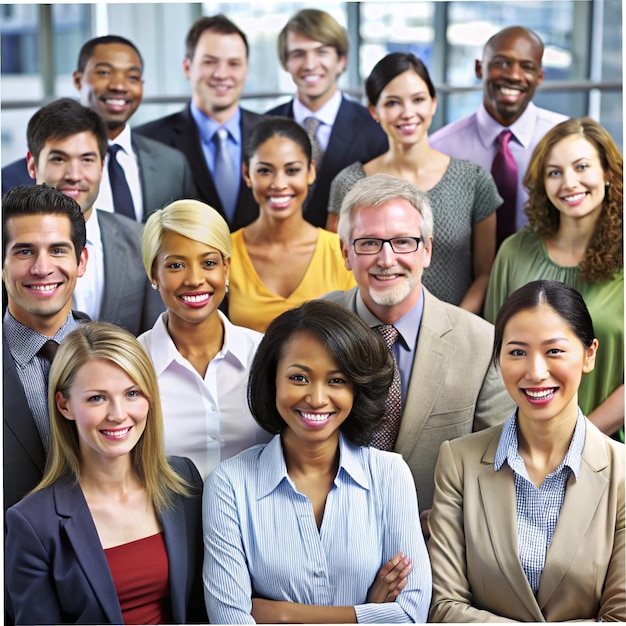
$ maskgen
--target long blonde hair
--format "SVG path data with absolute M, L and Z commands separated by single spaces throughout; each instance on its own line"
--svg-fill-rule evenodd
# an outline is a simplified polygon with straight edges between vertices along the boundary
M 104 359 L 121 368 L 135 383 L 148 400 L 149 406 L 145 429 L 131 453 L 132 465 L 134 471 L 143 484 L 156 510 L 160 512 L 170 506 L 172 494 L 190 495 L 192 489 L 169 465 L 164 452 L 163 433 L 164 429 L 162 411 L 156 375 L 150 358 L 142 346 L 132 334 L 117 326 L 106 322 L 91 322 L 81 325 L 67 336 L 59 348 L 50 369 L 48 392 L 48 401 L 51 429 L 51 446 L 43 478 L 34 491 L 47 487 L 69 472 L 79 481 L 80 475 L 80 450 L 78 432 L 74 421 L 66 419 L 59 410 L 55 398 L 57 392 L 61 392 L 65 398 L 69 398 L 71 388 L 80 369 L 88 362 L 95 359 Z

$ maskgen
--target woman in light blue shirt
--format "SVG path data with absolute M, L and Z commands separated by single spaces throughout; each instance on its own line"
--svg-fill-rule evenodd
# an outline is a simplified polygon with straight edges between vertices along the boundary
M 355 623 L 426 622 L 431 595 L 431 570 L 420 526 L 417 499 L 411 473 L 400 455 L 367 446 L 383 419 L 385 400 L 393 375 L 393 358 L 382 339 L 356 316 L 339 305 L 324 301 L 312 301 L 282 314 L 271 323 L 254 359 L 248 384 L 248 402 L 256 421 L 275 436 L 268 444 L 258 445 L 220 464 L 207 479 L 203 499 L 203 519 L 205 552 L 203 578 L 206 603 L 211 623 Z

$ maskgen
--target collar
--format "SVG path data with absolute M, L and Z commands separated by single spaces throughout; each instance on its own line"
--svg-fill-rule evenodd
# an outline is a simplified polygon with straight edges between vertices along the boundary
M 500 437 L 494 460 L 494 471 L 500 470 L 505 460 L 512 469 L 518 466 L 521 459 L 518 450 L 517 423 L 517 409 L 504 424 Z M 566 466 L 570 468 L 575 477 L 579 478 L 580 469 L 585 439 L 586 423 L 582 411 L 578 407 L 578 415 L 573 435 L 570 444 L 563 460 L 556 470 L 552 474 L 557 474 Z
M 12 316 L 7 308 L 3 321 L 3 333 L 10 351 L 13 358 L 19 366 L 24 366 L 34 358 L 37 353 L 48 340 L 52 339 L 60 343 L 73 330 L 77 327 L 78 323 L 71 312 L 70 313 L 63 324 L 52 337 L 45 336 L 19 322 Z
M 257 491 L 259 500 L 271 494 L 283 481 L 287 481 L 292 487 L 294 491 L 297 491 L 294 483 L 288 475 L 282 447 L 281 434 L 274 436 L 261 452 L 259 456 L 257 483 Z M 344 478 L 344 474 L 364 489 L 369 490 L 371 486 L 370 478 L 366 469 L 367 463 L 366 454 L 376 453 L 366 447 L 357 446 L 349 442 L 340 431 L 339 436 L 339 467 L 334 482 L 337 486 Z
M 200 109 L 192 99 L 190 103 L 190 112 L 198 128 L 201 141 L 204 144 L 211 144 L 213 136 L 219 128 L 224 128 L 228 131 L 231 138 L 240 146 L 242 140 L 241 133 L 241 110 L 239 106 L 233 116 L 222 125 L 219 124 Z
M 531 141 L 537 118 L 537 108 L 534 103 L 530 102 L 521 116 L 512 124 L 508 127 L 503 126 L 490 115 L 485 108 L 482 102 L 476 113 L 478 126 L 478 134 L 485 148 L 488 148 L 494 144 L 499 134 L 504 130 L 510 130 L 516 142 L 526 149 L 530 146 Z
M 168 332 L 165 321 L 166 311 L 158 317 L 151 333 L 151 355 L 157 376 L 161 375 L 174 361 L 188 368 L 186 359 L 180 354 Z M 222 323 L 224 330 L 224 339 L 222 348 L 213 359 L 224 358 L 230 356 L 235 359 L 241 369 L 247 368 L 248 344 L 244 337 L 219 309 L 217 313 Z
M 131 128 L 127 123 L 124 128 L 120 134 L 113 140 L 109 139 L 108 142 L 108 146 L 116 144 L 120 145 L 124 152 L 129 155 L 134 157 L 134 152 L 132 144 Z
M 329 101 L 324 104 L 320 109 L 314 112 L 309 109 L 301 102 L 297 96 L 293 100 L 293 114 L 295 121 L 302 125 L 305 118 L 310 117 L 315 117 L 324 124 L 332 126 L 334 123 L 343 99 L 342 93 L 338 88 Z
M 93 208 L 90 216 L 86 223 L 86 242 L 93 247 L 102 247 L 101 238 L 101 230 L 100 228 L 97 210 Z
M 400 344 L 406 350 L 413 350 L 416 346 L 424 308 L 424 294 L 423 287 L 421 287 L 421 294 L 417 303 L 401 318 L 393 325 L 399 333 Z M 375 316 L 367 307 L 362 298 L 360 290 L 357 289 L 356 300 L 356 311 L 360 318 L 372 328 L 377 326 L 385 324 Z

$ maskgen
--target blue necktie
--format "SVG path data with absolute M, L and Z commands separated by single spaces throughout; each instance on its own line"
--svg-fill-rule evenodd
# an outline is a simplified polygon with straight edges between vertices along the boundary
M 239 181 L 232 162 L 229 156 L 227 146 L 229 134 L 225 128 L 219 128 L 214 134 L 212 139 L 215 147 L 214 172 L 214 181 L 228 222 L 232 224 L 236 206 L 239 189 Z
M 118 152 L 123 149 L 117 144 L 113 144 L 108 147 L 109 158 L 108 169 L 114 207 L 115 212 L 126 216 L 134 220 L 136 219 L 134 205 L 129 187 L 123 170 L 116 157 Z

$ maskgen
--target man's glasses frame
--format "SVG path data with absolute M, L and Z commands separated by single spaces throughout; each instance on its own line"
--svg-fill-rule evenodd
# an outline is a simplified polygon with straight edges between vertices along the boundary
M 399 236 L 388 239 L 370 237 L 366 237 L 350 239 L 350 243 L 353 245 L 355 253 L 359 255 L 372 255 L 380 253 L 384 244 L 388 243 L 395 254 L 409 254 L 417 251 L 422 238 L 418 237 L 403 236 Z

